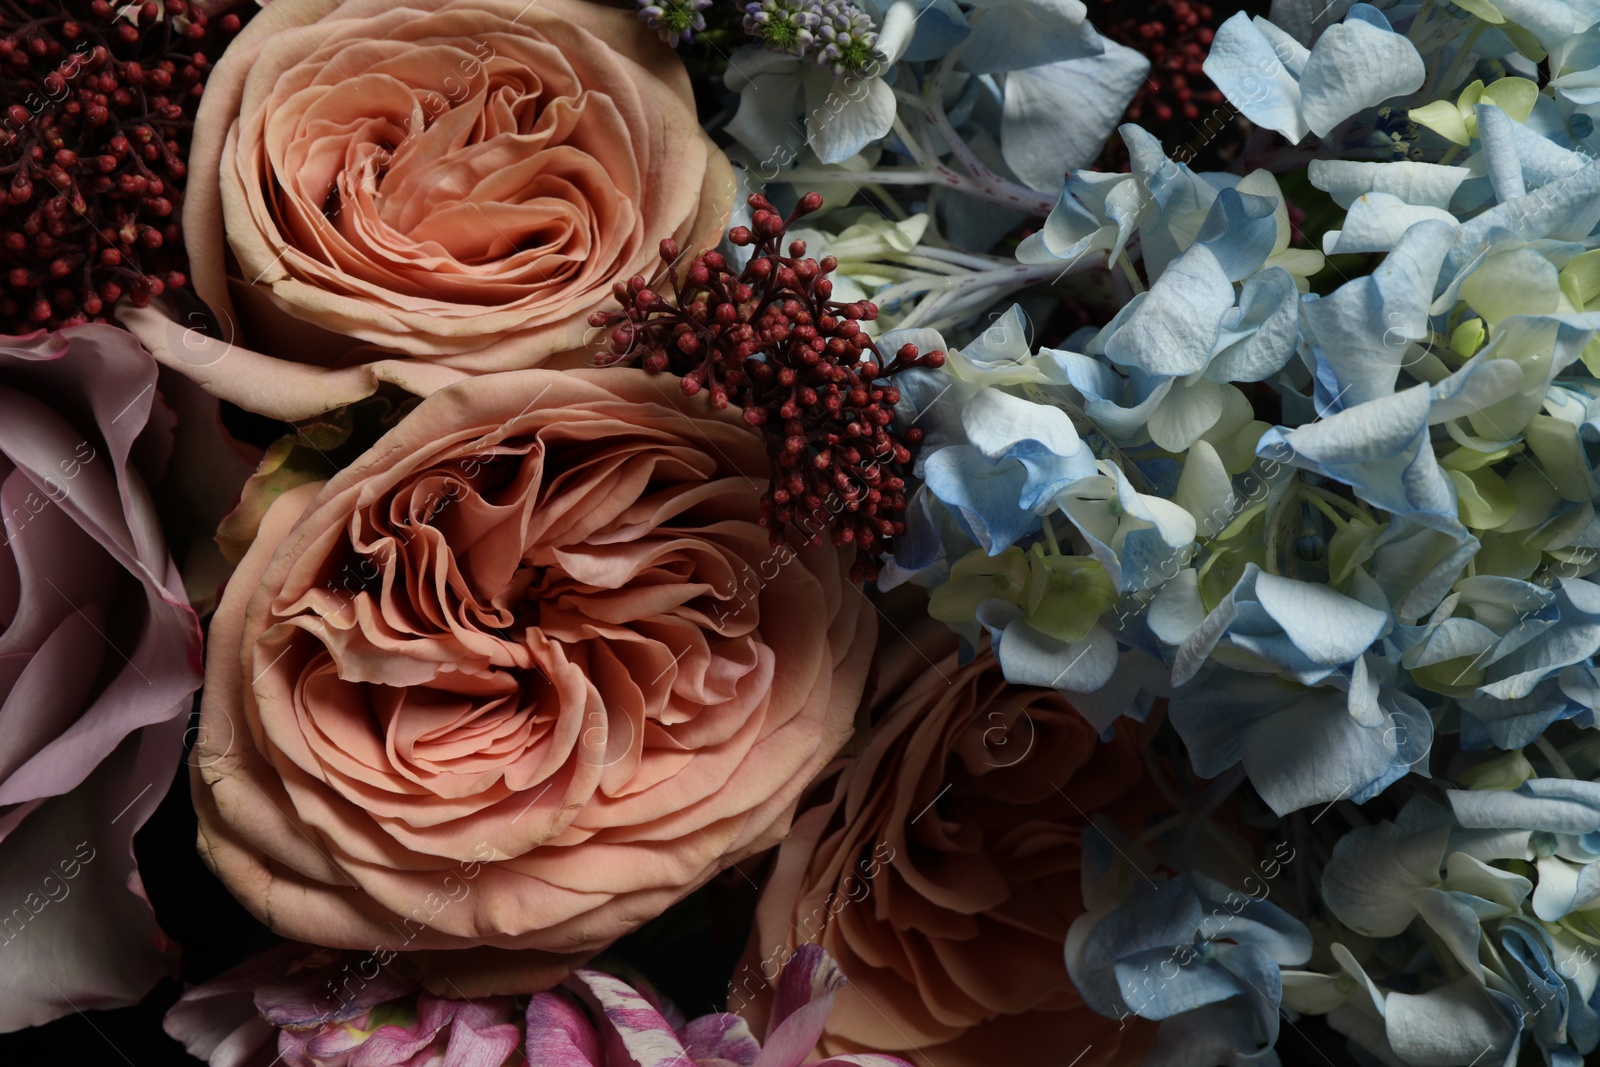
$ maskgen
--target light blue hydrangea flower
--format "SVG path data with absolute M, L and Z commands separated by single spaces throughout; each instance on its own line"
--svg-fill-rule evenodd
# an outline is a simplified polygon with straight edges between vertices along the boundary
M 1590 947 L 1585 926 L 1567 924 L 1600 898 L 1600 867 L 1594 847 L 1600 800 L 1595 783 L 1562 777 L 1540 778 L 1520 754 L 1476 767 L 1481 788 L 1446 791 L 1449 808 L 1417 796 L 1393 820 L 1355 828 L 1338 840 L 1322 877 L 1323 900 L 1339 924 L 1330 954 L 1339 971 L 1284 971 L 1284 1003 L 1295 1010 L 1322 1014 L 1367 1054 L 1401 1064 L 1515 1063 L 1523 1041 L 1536 1045 L 1549 1063 L 1577 1067 L 1600 1043 L 1600 956 Z M 1553 770 L 1570 770 L 1552 748 Z
M 1388 99 L 1409 95 L 1422 87 L 1428 72 L 1412 41 L 1394 31 L 1382 12 L 1367 4 L 1352 5 L 1343 22 L 1329 28 L 1310 50 L 1265 19 L 1237 12 L 1220 26 L 1202 69 L 1252 122 L 1299 142 L 1311 133 L 1323 138 L 1345 120 Z
M 1304 926 L 1276 905 L 1229 888 L 1201 874 L 1191 873 L 1187 881 L 1136 882 L 1126 900 L 1107 912 L 1087 914 L 1075 922 L 1067 940 L 1067 970 L 1089 1007 L 1113 1019 L 1134 1015 L 1161 1022 L 1159 1045 L 1148 1062 L 1193 1067 L 1217 1063 L 1273 1065 L 1280 1063 L 1273 1049 L 1279 1029 L 1280 969 L 1305 963 L 1311 952 L 1311 936 Z

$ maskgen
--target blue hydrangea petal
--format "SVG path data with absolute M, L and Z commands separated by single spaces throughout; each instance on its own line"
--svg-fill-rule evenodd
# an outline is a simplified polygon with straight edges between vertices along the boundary
M 1149 60 L 1137 51 L 1107 39 L 1101 53 L 1013 71 L 1006 78 L 1001 127 L 1001 150 L 1007 166 L 1029 187 L 1049 193 L 1061 186 L 1068 172 L 1092 165 L 1149 72 Z
M 1277 238 L 1276 201 L 1269 197 L 1239 192 L 1234 189 L 1224 189 L 1219 192 L 1195 238 L 1195 243 L 1209 248 L 1229 282 L 1239 282 L 1258 270 L 1272 252 Z
M 1495 0 L 1495 6 L 1506 19 L 1528 30 L 1548 49 L 1554 48 L 1574 36 L 1587 30 L 1600 20 L 1600 10 L 1589 0 Z
M 1075 922 L 1064 950 L 1069 975 L 1087 1004 L 1106 1017 L 1116 1017 L 1128 1008 L 1120 993 L 1114 967 L 1117 960 L 1144 950 L 1191 944 L 1203 918 L 1201 901 L 1189 886 L 1174 880 L 1153 883 L 1143 879 L 1135 883 L 1124 903 L 1098 919 L 1087 914 Z
M 1041 228 L 1025 238 L 1018 246 L 1015 257 L 1024 264 L 1041 264 L 1056 260 L 1074 262 L 1095 249 L 1112 249 L 1118 231 L 1092 212 L 1076 197 L 1069 186 L 1064 186 L 1058 200 Z
M 1173 261 L 1155 282 L 1134 311 L 1120 324 L 1107 325 L 1109 339 L 1105 344 L 1106 356 L 1118 364 L 1134 366 L 1151 375 L 1180 376 L 1199 372 L 1207 366 L 1219 334 L 1222 317 L 1234 307 L 1235 295 L 1231 281 L 1216 257 L 1206 246 L 1196 244 Z
M 1576 866 L 1560 858 L 1552 856 L 1537 859 L 1538 879 L 1533 895 L 1533 911 L 1539 918 L 1549 922 L 1556 922 L 1600 899 L 1600 863 L 1592 863 Z
M 1256 454 L 1325 475 L 1350 486 L 1361 500 L 1395 514 L 1461 537 L 1467 536 L 1457 517 L 1456 489 L 1440 468 L 1427 431 L 1430 397 L 1429 386 L 1419 385 L 1398 393 L 1349 407 L 1319 421 L 1292 429 L 1275 427 L 1261 436 Z
M 1386 252 L 1392 250 L 1411 226 L 1424 221 L 1437 221 L 1453 226 L 1458 222 L 1451 213 L 1441 208 L 1425 205 L 1413 205 L 1392 194 L 1374 191 L 1362 194 L 1351 205 L 1340 229 L 1330 230 L 1323 237 L 1323 252 L 1328 255 Z
M 1516 1041 L 1518 1029 L 1502 1010 L 1500 1002 L 1471 975 L 1421 994 L 1388 993 L 1385 1003 L 1385 1030 L 1391 1048 L 1406 1063 L 1470 1063 L 1476 1055 L 1480 1064 L 1503 1062 Z
M 1237 307 L 1223 316 L 1219 332 L 1218 350 L 1204 372 L 1206 379 L 1218 382 L 1251 382 L 1264 380 L 1283 368 L 1298 343 L 1298 292 L 1293 277 L 1283 268 L 1272 267 L 1255 274 L 1244 282 Z
M 1219 1063 L 1237 1067 L 1281 1067 L 1281 1061 L 1274 1048 L 1261 1046 L 1268 1036 L 1257 1027 L 1258 1012 L 1254 1006 L 1236 998 L 1161 1023 L 1158 1032 L 1158 1044 L 1140 1060 L 1142 1067 L 1213 1067 Z
M 1600 831 L 1600 783 L 1558 778 L 1537 778 L 1525 782 L 1515 790 L 1497 791 L 1446 789 L 1445 794 L 1458 823 L 1466 829 L 1514 829 L 1578 835 Z
M 952 446 L 940 450 L 927 457 L 924 469 L 926 484 L 959 520 L 973 542 L 990 555 L 998 554 L 1038 528 L 1039 516 L 1018 505 L 1029 473 L 1021 463 L 1013 460 L 992 464 L 971 446 Z
M 1480 548 L 1479 541 L 1458 529 L 1441 529 L 1396 517 L 1379 537 L 1374 549 L 1372 568 L 1377 585 L 1391 605 L 1395 617 L 1404 620 L 1415 620 L 1434 610 L 1461 576 Z
M 1481 687 L 1481 694 L 1501 699 L 1514 699 L 1528 695 L 1541 682 L 1567 667 L 1589 661 L 1600 651 L 1600 585 L 1581 579 L 1562 579 L 1558 594 L 1559 623 L 1546 629 L 1534 639 L 1525 643 L 1495 665 L 1495 680 L 1487 682 Z
M 1411 899 L 1416 911 L 1462 968 L 1479 980 L 1483 978 L 1483 968 L 1479 960 L 1479 948 L 1482 932 L 1477 911 L 1460 895 L 1429 887 L 1417 890 Z
M 1492 181 L 1500 194 L 1500 183 L 1495 180 L 1496 171 L 1508 165 L 1515 167 L 1521 184 L 1528 190 L 1536 190 L 1554 181 L 1565 178 L 1580 169 L 1586 161 L 1585 155 L 1557 144 L 1525 123 L 1517 121 L 1493 105 L 1479 104 L 1475 110 L 1478 120 L 1480 137 Z M 1508 197 L 1502 193 L 1501 200 Z
M 1244 734 L 1243 764 L 1251 781 L 1264 801 L 1279 815 L 1345 798 L 1361 804 L 1413 770 L 1426 772 L 1425 760 L 1432 741 L 1432 719 L 1421 705 L 1400 694 L 1385 694 L 1388 725 L 1382 728 L 1364 727 L 1352 719 L 1340 694 L 1315 691 L 1318 695 L 1293 708 L 1261 719 Z
M 804 80 L 804 89 L 808 143 L 823 164 L 835 164 L 847 161 L 890 132 L 897 112 L 894 92 L 882 78 L 864 79 L 865 93 L 841 92 L 831 73 L 817 68 L 808 72 Z
M 1171 946 L 1162 946 L 1129 954 L 1119 959 L 1114 966 L 1122 998 L 1140 1017 L 1160 1021 L 1240 995 L 1245 991 L 1241 982 L 1230 972 L 1192 955 L 1175 959 Z M 1279 969 L 1258 950 L 1254 950 L 1258 960 L 1265 960 L 1267 967 L 1276 978 Z
M 1255 579 L 1255 593 L 1262 606 L 1293 640 L 1299 651 L 1314 663 L 1335 664 L 1345 663 L 1357 658 L 1387 630 L 1390 620 L 1385 613 L 1373 610 L 1327 586 L 1261 573 Z
M 1535 191 L 1492 207 L 1462 224 L 1442 267 L 1442 276 L 1453 279 L 1495 244 L 1508 238 L 1524 241 L 1547 238 L 1581 242 L 1600 221 L 1600 161 L 1596 161 L 1565 177 L 1551 182 Z
M 1310 52 L 1296 42 L 1280 37 L 1276 42 L 1263 32 L 1263 26 L 1271 26 L 1263 18 L 1252 18 L 1241 10 L 1218 26 L 1202 70 L 1253 124 L 1276 131 L 1297 144 L 1311 131 L 1301 111 L 1302 93 L 1300 82 L 1285 62 L 1305 64 Z
M 1016 684 L 1085 692 L 1097 691 L 1110 680 L 1117 667 L 1118 651 L 1115 637 L 1098 625 L 1080 642 L 1064 642 L 1041 632 L 1028 624 L 1020 608 L 1013 604 L 996 599 L 982 602 L 978 609 L 978 621 L 989 630 L 997 659 L 1007 681 Z
M 1348 118 L 1387 99 L 1408 95 L 1421 88 L 1428 75 L 1421 57 L 1409 39 L 1388 29 L 1382 15 L 1368 5 L 1357 5 L 1345 21 L 1329 28 L 1315 43 L 1302 75 L 1300 89 L 1305 126 L 1322 138 Z
M 1462 742 L 1464 747 L 1479 748 L 1489 745 L 1505 749 L 1516 749 L 1532 744 L 1556 721 L 1576 718 L 1584 712 L 1584 706 L 1569 699 L 1562 691 L 1556 680 L 1551 678 L 1540 683 L 1524 696 L 1513 698 L 1499 698 L 1486 695 L 1481 689 L 1476 696 L 1462 698 L 1459 702 L 1462 712 Z
M 1361 195 L 1375 192 L 1394 196 L 1409 206 L 1449 209 L 1464 184 L 1474 176 L 1470 167 L 1408 161 L 1381 163 L 1347 160 L 1311 160 L 1306 171 L 1312 185 L 1329 194 L 1340 207 L 1350 210 Z
M 1026 69 L 1067 60 L 1099 55 L 1104 47 L 1105 41 L 1086 20 L 1086 9 L 1079 0 L 971 0 L 975 9 L 968 17 L 971 32 L 961 53 L 961 64 L 973 74 L 989 74 Z
M 1417 915 L 1415 896 L 1418 890 L 1439 886 L 1451 830 L 1448 822 L 1413 834 L 1391 821 L 1349 830 L 1335 845 L 1322 879 L 1323 901 L 1344 925 L 1368 937 L 1391 937 L 1401 934 Z
M 918 10 L 915 21 L 915 31 L 901 58 L 912 63 L 942 58 L 970 35 L 970 27 L 964 14 L 954 0 L 917 0 Z
M 1348 282 L 1327 297 L 1306 296 L 1301 302 L 1303 327 L 1323 363 L 1333 372 L 1337 401 L 1348 407 L 1391 395 L 1400 369 L 1406 359 L 1406 343 L 1427 336 L 1430 325 L 1429 310 L 1440 269 L 1451 249 L 1455 230 L 1441 221 L 1424 221 L 1408 229 L 1399 243 L 1371 275 Z
M 1023 510 L 1033 512 L 1072 482 L 1096 474 L 1095 459 L 1079 438 L 1069 416 L 1057 406 L 1036 403 L 993 388 L 977 392 L 962 411 L 963 424 L 971 444 L 992 464 L 1015 458 L 1028 472 L 1016 502 Z

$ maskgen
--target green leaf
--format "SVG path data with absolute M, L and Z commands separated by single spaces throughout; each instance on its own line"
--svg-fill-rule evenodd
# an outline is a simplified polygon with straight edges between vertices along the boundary
M 1486 333 L 1485 325 L 1482 319 L 1475 317 L 1464 321 L 1452 332 L 1449 343 L 1452 352 L 1464 359 L 1470 358 L 1483 343 Z
M 1524 580 L 1534 573 L 1543 560 L 1543 552 L 1538 546 L 1529 544 L 1522 535 L 1496 531 L 1485 531 L 1478 535 L 1482 547 L 1472 561 L 1476 573 L 1482 575 L 1496 575 Z
M 978 604 L 989 599 L 1001 599 L 1019 605 L 1027 590 L 1030 573 L 1027 559 L 1022 548 L 1013 546 L 992 557 L 980 550 L 969 553 L 951 567 L 951 577 L 933 592 L 929 602 L 929 612 L 932 617 L 948 623 L 970 622 L 974 620 Z
M 1464 147 L 1470 144 L 1472 138 L 1457 106 L 1447 101 L 1441 100 L 1407 111 L 1407 119 L 1434 131 L 1453 143 Z
M 246 481 L 241 490 L 239 501 L 223 519 L 216 533 L 216 542 L 229 562 L 237 564 L 254 540 L 263 517 L 274 501 L 285 492 L 301 485 L 326 479 L 334 473 L 324 453 L 317 448 L 305 446 L 298 435 L 289 435 L 279 439 L 267 448 L 256 470 Z
M 1034 628 L 1063 642 L 1077 642 L 1087 636 L 1102 615 L 1111 608 L 1117 598 L 1116 589 L 1102 565 L 1091 557 L 1046 555 L 1042 545 L 1034 544 L 1029 561 L 1031 571 L 1025 616 Z
M 1494 529 L 1511 518 L 1516 508 L 1516 498 L 1507 484 L 1499 475 L 1488 469 L 1480 469 L 1472 471 L 1446 470 L 1448 475 L 1458 490 L 1458 512 L 1463 523 L 1473 529 Z
M 1377 539 L 1387 526 L 1353 521 L 1335 533 L 1328 543 L 1329 577 L 1330 584 L 1336 587 L 1342 586 L 1355 570 L 1369 560 L 1375 551 Z
M 1546 256 L 1529 248 L 1516 248 L 1490 255 L 1464 280 L 1460 288 L 1460 296 L 1491 325 L 1513 315 L 1534 315 L 1551 313 L 1559 309 L 1561 293 L 1557 270 Z
M 1480 103 L 1492 103 L 1518 122 L 1526 122 L 1539 96 L 1539 88 L 1537 84 L 1525 78 L 1511 76 L 1498 79 L 1487 86 L 1480 99 Z
M 1473 696 L 1485 675 L 1482 661 L 1489 657 L 1483 656 L 1474 657 L 1465 656 L 1413 668 L 1410 673 L 1412 680 L 1418 685 L 1432 692 L 1451 697 L 1464 698 Z
M 1526 781 L 1536 776 L 1534 768 L 1520 750 L 1514 750 L 1457 774 L 1456 779 L 1464 789 L 1508 791 L 1518 788 Z
M 1452 4 L 1493 25 L 1501 25 L 1506 21 L 1502 13 L 1491 3 L 1486 0 L 1451 0 Z
M 1526 441 L 1540 462 L 1543 472 L 1563 499 L 1575 502 L 1590 501 L 1594 495 L 1583 447 L 1578 436 L 1577 427 L 1564 420 L 1541 414 L 1530 419 L 1526 431 Z
M 1185 459 L 1174 501 L 1194 516 L 1199 537 L 1210 537 L 1230 520 L 1235 501 L 1229 474 L 1215 448 L 1203 439 L 1194 443 Z
M 1490 451 L 1484 451 L 1463 447 L 1454 450 L 1440 459 L 1440 465 L 1448 470 L 1473 471 L 1496 463 L 1518 451 L 1517 446 L 1508 446 Z

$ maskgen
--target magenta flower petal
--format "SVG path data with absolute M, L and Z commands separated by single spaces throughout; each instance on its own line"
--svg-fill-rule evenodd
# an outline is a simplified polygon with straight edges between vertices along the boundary
M 311 951 L 306 946 L 288 942 L 233 968 L 209 982 L 186 991 L 166 1015 L 163 1028 L 193 1056 L 217 1067 L 265 1067 L 274 1057 L 270 1051 L 277 1028 L 260 1016 L 254 1001 L 257 988 L 266 979 L 279 977 L 290 963 Z
M 450 1024 L 458 1003 L 423 992 L 419 997 L 415 1022 L 408 1026 L 393 1024 L 378 1027 L 356 1050 L 350 1060 L 350 1067 L 400 1067 L 408 1062 L 412 1056 L 430 1046 L 442 1030 Z
M 510 997 L 497 997 L 469 1001 L 460 1004 L 455 1014 L 444 1056 L 442 1067 L 502 1067 L 522 1041 L 522 1028 L 516 1024 Z
M 552 1067 L 603 1067 L 599 1037 L 589 1017 L 580 1007 L 561 992 L 543 992 L 532 996 L 526 1012 L 527 1030 L 525 1053 L 528 1063 L 548 1064 Z
M 692 1067 L 693 1063 L 670 1024 L 644 996 L 620 978 L 593 969 L 583 968 L 574 971 L 567 983 L 597 1007 L 602 1016 L 601 1037 L 606 1067 L 636 1064 L 640 1067 Z
M 831 1012 L 835 993 L 845 982 L 836 962 L 817 944 L 807 944 L 799 947 L 781 972 L 775 991 L 768 1032 L 754 1067 L 799 1067 L 815 1048 Z
M 357 1019 L 383 1003 L 397 999 L 417 990 L 417 982 L 377 968 L 371 955 L 349 964 L 340 954 L 290 942 L 299 952 L 301 957 L 291 965 L 262 980 L 254 991 L 254 1005 L 262 1017 L 275 1026 L 300 1030 Z
M 692 1020 L 682 1031 L 683 1042 L 690 1056 L 699 1067 L 705 1067 L 713 1061 L 719 1066 L 724 1063 L 741 1067 L 753 1067 L 761 1050 L 761 1045 L 754 1037 L 746 1020 L 733 1013 L 716 1013 Z

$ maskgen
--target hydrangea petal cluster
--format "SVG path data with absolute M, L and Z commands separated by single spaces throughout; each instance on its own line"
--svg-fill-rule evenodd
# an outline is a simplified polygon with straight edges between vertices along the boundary
M 1600 970 L 1589 919 L 1600 896 L 1600 858 L 1593 835 L 1600 826 L 1600 782 L 1570 775 L 1596 772 L 1592 759 L 1540 745 L 1539 769 L 1519 752 L 1476 763 L 1464 776 L 1474 788 L 1446 790 L 1447 806 L 1419 796 L 1405 806 L 1396 819 L 1354 829 L 1338 842 L 1322 878 L 1322 896 L 1337 923 L 1312 969 L 1283 971 L 1284 1002 L 1297 1010 L 1321 1015 L 1371 1056 L 1404 1064 L 1516 1063 L 1521 1048 L 1534 1045 L 1548 1063 L 1577 1065 L 1600 1044 Z
M 1313 295 L 1303 281 L 1321 262 L 1287 248 L 1287 205 L 1271 177 L 1196 174 L 1130 126 L 1128 175 L 1070 174 L 1048 221 L 1017 250 L 1023 263 L 1064 263 L 1102 253 L 1126 279 L 1127 300 L 1111 322 L 1050 347 L 951 344 L 947 367 L 907 379 L 908 407 L 926 433 L 906 534 L 884 576 L 933 588 L 933 611 L 972 644 L 988 626 L 1009 679 L 1038 681 L 1044 664 L 1065 692 L 1087 686 L 1110 713 L 1143 717 L 1161 695 L 1200 775 L 1241 774 L 1277 814 L 1362 803 L 1446 769 L 1437 743 L 1459 748 L 1444 806 L 1414 800 L 1398 820 L 1344 836 L 1322 876 L 1323 897 L 1347 938 L 1317 945 L 1311 971 L 1274 958 L 1289 1007 L 1324 1014 L 1372 1058 L 1409 1064 L 1514 1061 L 1520 1043 L 1536 1043 L 1550 1063 L 1576 1064 L 1597 1045 L 1593 951 L 1576 972 L 1560 963 L 1594 931 L 1586 915 L 1600 896 L 1586 746 L 1558 741 L 1595 724 L 1600 477 L 1596 477 L 1600 187 L 1586 77 L 1595 19 L 1558 2 L 1412 9 L 1358 5 L 1327 29 L 1234 16 L 1220 31 L 1205 69 L 1246 116 L 1296 142 L 1321 139 L 1308 176 L 1346 212 L 1322 240 L 1324 253 L 1382 256 L 1373 270 Z M 1179 905 L 1142 889 L 1122 903 L 1133 956 Z M 1113 990 L 1119 953 L 1086 936 L 1077 946 L 1079 988 Z M 1044 562 L 1066 576 L 1094 560 L 1096 582 L 1073 586 L 1071 626 L 1049 614 Z M 1269 1053 L 1268 1012 L 1235 1043 L 1195 1054 L 1241 1063 Z M 1222 993 L 1172 998 L 1204 1009 L 1210 1034 L 1237 1013 Z M 1195 901 L 1206 886 L 1180 866 Z M 1417 956 L 1384 939 L 1416 937 Z

